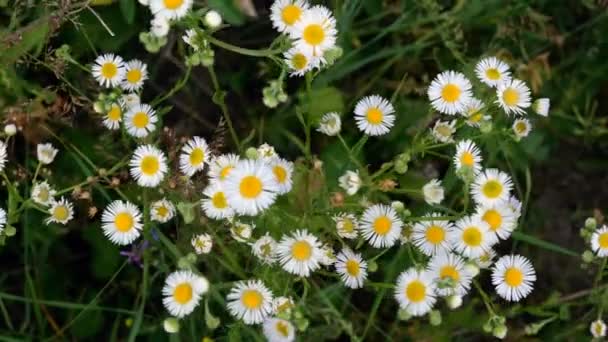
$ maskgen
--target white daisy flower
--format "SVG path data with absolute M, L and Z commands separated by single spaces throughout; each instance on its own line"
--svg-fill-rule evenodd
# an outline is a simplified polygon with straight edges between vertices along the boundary
M 118 200 L 109 204 L 104 210 L 102 216 L 102 229 L 105 236 L 112 242 L 118 245 L 127 245 L 131 243 L 139 237 L 143 228 L 142 215 L 137 206 L 129 202 L 125 202 Z
M 151 145 L 140 145 L 134 152 L 132 157 L 129 163 L 131 176 L 135 179 L 138 185 L 144 187 L 156 187 L 161 183 L 168 170 L 165 154 L 157 148 Z
M 141 102 L 140 96 L 135 93 L 128 93 L 130 94 L 125 94 L 120 97 L 120 101 L 124 106 L 124 107 L 128 109 L 136 105 L 139 105 Z
M 493 248 L 488 248 L 484 253 L 477 257 L 473 259 L 473 260 L 477 267 L 481 269 L 486 269 L 493 265 L 494 264 L 494 260 L 497 255 Z
M 277 259 L 277 242 L 267 233 L 252 244 L 252 253 L 264 263 L 270 265 L 274 263 Z
M 7 160 L 7 145 L 2 141 L 0 141 L 0 171 L 3 171 Z
M 497 85 L 497 99 L 495 102 L 508 114 L 513 113 L 517 115 L 523 115 L 526 111 L 523 109 L 530 107 L 531 103 L 530 100 L 530 90 L 526 84 L 523 81 L 516 79 L 511 80 Z
M 419 248 L 421 252 L 429 256 L 435 255 L 440 251 L 450 249 L 450 242 L 449 237 L 454 228 L 454 226 L 450 222 L 446 220 L 432 219 L 433 218 L 443 216 L 439 213 L 432 213 L 429 215 L 425 215 L 425 217 L 431 218 L 430 220 L 423 220 L 415 224 L 411 236 L 411 240 L 415 246 Z
M 589 328 L 591 333 L 594 338 L 598 339 L 602 338 L 606 336 L 606 325 L 603 320 L 599 319 L 597 319 L 597 320 L 591 323 L 590 328 Z
M 160 223 L 165 223 L 172 219 L 175 215 L 176 210 L 174 204 L 167 200 L 164 198 L 151 204 L 151 210 L 150 214 L 151 220 L 156 221 Z
M 260 160 L 242 160 L 230 172 L 224 184 L 226 195 L 231 207 L 240 215 L 256 215 L 271 206 L 275 201 L 277 195 L 278 187 L 272 170 L 267 164 Z
M 93 66 L 92 67 L 92 74 L 102 87 L 103 86 L 110 88 L 118 86 L 123 81 L 125 73 L 125 66 L 122 58 L 113 54 L 105 54 L 97 57 Z
M 63 197 L 57 201 L 52 200 L 48 212 L 51 215 L 44 221 L 47 225 L 51 223 L 60 223 L 64 225 L 71 220 L 74 216 L 73 204 L 64 198 Z
M 155 15 L 150 22 L 150 33 L 154 36 L 160 38 L 165 37 L 168 35 L 170 28 L 170 19 L 169 19 L 162 15 Z
M 323 258 L 323 252 L 321 248 L 321 244 L 315 236 L 311 234 L 306 230 L 298 230 L 290 236 L 283 236 L 278 245 L 277 250 L 277 255 L 284 270 L 290 273 L 303 277 L 307 277 L 320 267 L 320 259 Z
M 481 164 L 482 158 L 480 149 L 476 145 L 473 141 L 468 139 L 459 142 L 456 146 L 456 152 L 454 156 L 454 162 L 457 171 L 458 171 L 465 167 L 470 168 L 475 175 L 481 171 Z
M 243 320 L 244 324 L 258 324 L 263 322 L 268 316 L 272 314 L 272 306 L 273 296 L 270 290 L 266 287 L 262 281 L 258 280 L 238 281 L 227 296 L 228 303 L 227 307 L 233 317 Z
M 212 237 L 208 234 L 205 233 L 203 234 L 194 235 L 191 240 L 191 244 L 194 249 L 196 254 L 200 255 L 202 254 L 206 254 L 210 253 L 211 250 L 213 245 L 213 241 Z
M 431 274 L 425 270 L 417 270 L 413 267 L 399 274 L 395 290 L 395 297 L 398 302 L 401 309 L 405 310 L 410 314 L 414 316 L 421 316 L 429 312 L 436 302 L 436 297 L 435 293 L 436 287 Z
M 289 33 L 295 41 L 294 45 L 300 50 L 316 57 L 322 57 L 324 52 L 335 47 L 337 33 L 336 26 L 336 22 L 330 10 L 323 6 L 317 5 L 303 12 L 300 19 L 295 22 Z
M 208 175 L 211 181 L 218 181 L 222 182 L 226 179 L 229 174 L 237 165 L 240 159 L 239 155 L 233 154 L 226 154 L 215 157 L 212 157 L 209 164 L 209 168 Z
M 286 160 L 281 158 L 276 158 L 267 164 L 272 170 L 274 177 L 274 179 L 278 187 L 277 194 L 285 194 L 289 192 L 292 188 L 293 183 L 292 176 L 294 167 L 292 162 Z
M 477 215 L 488 224 L 491 231 L 496 234 L 498 238 L 505 240 L 509 238 L 512 232 L 517 226 L 517 220 L 512 210 L 507 206 L 505 201 L 500 201 L 502 202 L 487 206 L 482 205 L 477 208 Z
M 531 124 L 529 120 L 524 118 L 522 118 L 514 121 L 513 126 L 512 124 L 512 129 L 516 137 L 519 139 L 523 138 L 528 136 L 532 129 L 532 128 Z
M 197 275 L 189 270 L 181 270 L 170 273 L 165 282 L 165 284 L 162 290 L 163 298 L 163 303 L 168 312 L 174 317 L 181 318 L 193 312 L 200 302 L 201 296 L 207 292 L 209 288 L 209 282 L 205 277 Z
M 36 203 L 41 205 L 46 206 L 50 205 L 53 201 L 53 197 L 55 196 L 56 192 L 45 180 L 43 182 L 35 184 L 32 190 L 31 195 L 32 200 Z
M 58 152 L 58 149 L 54 148 L 52 144 L 50 143 L 46 143 L 44 144 L 38 144 L 37 147 L 37 157 L 39 162 L 46 165 L 51 164 L 54 160 Z
M 347 213 L 341 213 L 333 217 L 333 219 L 336 224 L 336 229 L 337 233 L 341 238 L 350 239 L 354 239 L 358 236 L 357 232 L 359 228 L 359 224 L 355 215 Z
M 376 136 L 387 134 L 393 126 L 396 118 L 394 114 L 395 112 L 394 108 L 388 100 L 378 95 L 371 95 L 363 98 L 357 102 L 354 112 L 358 128 L 367 135 Z
M 230 229 L 231 236 L 237 241 L 242 243 L 246 243 L 251 239 L 252 235 L 253 229 L 255 229 L 255 224 L 249 224 L 238 221 L 235 221 Z
M 473 276 L 465 267 L 465 263 L 464 259 L 457 255 L 446 251 L 441 251 L 432 258 L 429 263 L 429 271 L 436 280 L 437 288 L 437 294 L 444 297 L 455 295 L 462 296 L 466 295 L 470 288 Z
M 495 57 L 488 57 L 480 60 L 476 66 L 475 71 L 477 76 L 479 80 L 491 87 L 495 87 L 502 83 L 507 82 L 511 79 L 510 73 L 508 65 Z
M 210 157 L 210 151 L 205 139 L 197 136 L 194 136 L 183 146 L 179 157 L 180 171 L 188 177 L 192 177 L 195 173 L 204 169 L 205 164 L 209 163 Z
M 475 127 L 479 127 L 482 122 L 490 120 L 492 118 L 488 115 L 484 115 L 483 111 L 484 109 L 484 105 L 482 101 L 476 98 L 471 98 L 467 103 L 464 110 L 461 114 L 466 118 L 466 122 L 468 126 Z
M 532 110 L 539 115 L 546 117 L 547 117 L 549 112 L 550 106 L 550 99 L 548 98 L 541 98 L 536 100 L 535 100 L 532 105 Z
M 307 1 L 301 0 L 276 0 L 271 7 L 270 11 L 271 11 L 270 17 L 274 28 L 275 28 L 280 32 L 288 33 L 293 30 L 295 23 L 301 19 L 304 13 L 309 7 Z
M 492 272 L 492 282 L 495 286 L 498 295 L 508 301 L 518 301 L 526 297 L 533 289 L 533 284 L 536 280 L 536 276 L 535 271 L 530 261 L 525 257 L 518 255 L 505 255 L 495 262 Z
M 347 247 L 341 253 L 337 255 L 335 265 L 336 270 L 347 287 L 355 289 L 363 287 L 363 284 L 367 277 L 367 262 L 362 259 L 361 254 L 355 253 Z
M 143 86 L 144 81 L 148 78 L 147 65 L 139 60 L 135 59 L 130 61 L 126 63 L 125 68 L 125 74 L 124 79 L 121 85 L 124 90 L 131 91 L 136 91 L 140 90 Z
M 322 256 L 319 260 L 319 263 L 324 266 L 330 266 L 334 265 L 337 259 L 333 248 L 328 244 L 324 244 L 321 246 Z
M 432 106 L 438 111 L 447 114 L 452 115 L 463 112 L 467 103 L 469 102 L 472 96 L 470 81 L 461 73 L 452 71 L 445 71 L 436 76 L 436 77 L 432 82 L 427 93 Z
M 289 314 L 291 310 L 291 309 L 295 307 L 294 300 L 290 297 L 281 296 L 279 297 L 275 297 L 272 304 L 273 312 L 276 314 L 284 314 L 282 313 Z
M 206 196 L 201 202 L 202 209 L 206 216 L 213 219 L 220 220 L 234 216 L 234 210 L 230 207 L 225 190 L 221 182 L 211 181 L 202 193 Z
M 594 231 L 592 235 L 590 240 L 592 249 L 596 254 L 596 255 L 600 257 L 604 257 L 608 256 L 608 227 L 604 225 L 600 228 Z
M 334 112 L 330 112 L 323 115 L 320 121 L 317 131 L 329 136 L 335 136 L 339 134 L 341 130 L 341 119 L 338 113 Z
M 139 138 L 143 138 L 147 136 L 156 129 L 155 125 L 158 119 L 152 107 L 147 104 L 138 104 L 128 109 L 128 110 L 125 116 L 125 124 L 127 132 L 132 136 Z
M 400 237 L 403 223 L 393 208 L 389 206 L 380 204 L 367 208 L 361 217 L 359 229 L 360 229 L 363 237 L 369 242 L 371 246 L 378 248 L 384 248 L 393 246 Z
M 277 318 L 271 318 L 264 321 L 263 326 L 263 332 L 268 342 L 291 342 L 295 340 L 295 329 L 293 325 L 288 321 L 283 319 Z
M 455 229 L 450 233 L 449 238 L 454 249 L 456 251 L 466 257 L 475 258 L 480 256 L 488 251 L 498 240 L 496 234 L 492 233 L 488 224 L 478 216 L 469 216 L 458 220 L 455 224 Z
M 430 205 L 439 204 L 442 202 L 445 197 L 444 193 L 444 189 L 441 183 L 438 179 L 433 179 L 427 183 L 423 186 L 422 190 L 424 197 L 426 203 Z
M 294 47 L 284 53 L 284 60 L 285 64 L 289 67 L 291 76 L 304 76 L 308 72 L 315 68 L 319 67 L 321 61 L 321 57 L 316 57 L 306 51 L 300 50 L 298 48 Z
M 110 130 L 118 130 L 120 126 L 120 123 L 122 120 L 123 109 L 120 103 L 113 103 L 110 108 L 104 116 L 102 122 L 104 126 Z
M 353 171 L 347 170 L 343 175 L 339 177 L 338 182 L 340 187 L 344 189 L 347 193 L 347 194 L 351 196 L 357 193 L 360 188 L 362 184 L 362 180 L 359 176 L 359 170 Z
M 2 208 L 0 208 L 0 233 L 3 231 L 6 225 L 7 221 L 7 215 L 6 211 Z
M 478 174 L 471 188 L 471 192 L 476 203 L 483 205 L 491 205 L 504 200 L 508 200 L 513 184 L 510 176 L 503 172 L 496 169 L 486 169 L 486 170 Z
M 149 0 L 149 6 L 152 13 L 157 17 L 163 17 L 167 19 L 179 19 L 185 16 L 191 8 L 194 0 Z
M 272 145 L 265 143 L 264 143 L 257 148 L 258 159 L 259 159 L 265 162 L 269 162 L 273 160 L 274 159 L 279 157 L 275 150 L 275 149 Z
M 436 141 L 440 142 L 447 143 L 453 142 L 453 135 L 456 131 L 455 124 L 456 126 L 456 120 L 450 121 L 445 121 L 437 120 L 431 131 L 432 136 L 434 137 Z
M 503 201 L 503 204 L 508 207 L 512 211 L 516 221 L 521 217 L 522 204 L 515 196 L 511 195 L 507 201 Z

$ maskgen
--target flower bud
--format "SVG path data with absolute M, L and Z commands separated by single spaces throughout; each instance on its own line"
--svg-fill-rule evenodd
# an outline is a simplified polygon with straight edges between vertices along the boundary
M 595 218 L 590 217 L 585 220 L 585 227 L 586 229 L 595 230 L 597 227 L 597 222 L 595 219 Z
M 163 322 L 163 327 L 165 331 L 166 332 L 171 334 L 179 332 L 180 328 L 180 325 L 178 319 L 173 317 L 172 317 L 165 319 Z
M 492 331 L 493 336 L 499 339 L 503 339 L 506 337 L 508 330 L 508 328 L 503 324 L 496 326 Z
M 431 325 L 434 326 L 438 326 L 442 323 L 442 319 L 441 312 L 437 310 L 432 310 L 429 314 L 429 320 Z
M 16 134 L 17 130 L 17 129 L 16 125 L 12 124 L 8 124 L 4 127 L 4 131 L 7 136 L 12 136 Z
M 213 29 L 218 28 L 222 23 L 222 19 L 221 15 L 217 12 L 213 10 L 211 10 L 205 14 L 204 18 L 204 22 L 207 27 Z
M 453 310 L 458 308 L 462 305 L 463 301 L 462 296 L 454 295 L 452 295 L 446 298 L 446 302 L 448 307 Z

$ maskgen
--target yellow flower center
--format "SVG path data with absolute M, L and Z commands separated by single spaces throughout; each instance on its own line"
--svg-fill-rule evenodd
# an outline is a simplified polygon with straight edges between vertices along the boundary
M 133 227 L 133 217 L 128 213 L 124 212 L 116 215 L 114 219 L 114 223 L 116 227 L 117 230 L 124 233 L 130 231 Z
M 446 85 L 445 85 L 442 91 L 441 95 L 444 101 L 452 103 L 458 100 L 460 96 L 461 92 L 460 87 L 454 84 L 448 84 Z
M 192 286 L 188 283 L 181 283 L 175 287 L 173 294 L 173 297 L 176 302 L 183 305 L 187 303 L 192 299 L 193 295 L 193 291 Z
M 505 271 L 504 275 L 504 279 L 507 285 L 511 287 L 516 287 L 522 284 L 523 280 L 523 274 L 520 269 L 514 267 L 510 267 Z
M 166 8 L 172 10 L 174 10 L 178 8 L 183 5 L 184 0 L 164 0 L 165 9 Z
M 349 233 L 353 231 L 354 229 L 354 225 L 351 219 L 343 219 L 342 224 L 342 230 Z
M 220 209 L 225 209 L 228 205 L 227 200 L 223 192 L 218 192 L 213 195 L 212 200 L 211 200 L 214 207 Z
M 56 220 L 60 221 L 64 221 L 68 219 L 69 215 L 69 211 L 67 207 L 63 205 L 56 207 L 53 212 L 53 215 Z
M 250 199 L 255 198 L 262 192 L 263 185 L 261 181 L 258 177 L 254 176 L 247 176 L 242 179 L 239 187 L 241 195 L 246 198 Z
M 145 128 L 148 124 L 149 123 L 149 119 L 148 115 L 144 112 L 138 112 L 133 116 L 132 121 L 133 125 L 137 128 L 141 129 Z
M 138 82 L 140 81 L 142 77 L 142 73 L 141 70 L 137 69 L 130 69 L 126 74 L 126 79 L 128 82 L 133 84 Z
M 156 211 L 157 211 L 157 215 L 160 217 L 165 217 L 169 214 L 169 210 L 168 208 L 164 206 L 159 206 L 161 207 L 158 207 Z
M 295 70 L 301 70 L 303 69 L 307 66 L 308 62 L 308 61 L 305 55 L 300 53 L 297 53 L 292 56 L 291 62 Z
M 483 186 L 482 191 L 485 196 L 489 198 L 495 198 L 499 197 L 502 193 L 503 189 L 503 187 L 501 183 L 495 180 L 488 180 Z
M 476 112 L 471 114 L 470 114 L 468 119 L 471 123 L 475 123 L 479 122 L 483 118 L 483 114 L 480 112 Z
M 260 292 L 256 290 L 245 290 L 242 295 L 241 300 L 243 304 L 243 305 L 249 309 L 255 309 L 259 308 L 262 304 L 263 302 L 263 298 Z
M 441 268 L 440 273 L 440 277 L 441 279 L 450 278 L 455 281 L 458 281 L 460 277 L 459 274 L 458 270 L 453 266 L 452 265 L 448 265 Z
M 462 239 L 463 241 L 467 246 L 474 247 L 480 246 L 482 241 L 482 234 L 479 228 L 474 226 L 465 229 L 462 234 Z
M 521 122 L 520 120 L 515 126 L 516 131 L 521 134 L 522 133 L 523 133 L 527 130 L 527 126 L 525 122 Z
M 233 167 L 231 166 L 227 166 L 222 169 L 221 169 L 219 178 L 222 180 L 226 178 Z
M 601 249 L 608 249 L 608 231 L 607 233 L 603 233 L 599 235 L 598 239 L 598 243 Z
M 501 214 L 496 210 L 492 209 L 485 212 L 482 218 L 485 222 L 487 222 L 491 229 L 491 230 L 496 231 L 501 225 L 503 220 Z
M 311 24 L 306 27 L 303 32 L 303 38 L 308 44 L 313 45 L 318 45 L 323 42 L 323 41 L 325 37 L 325 32 L 322 26 L 318 24 Z
M 299 261 L 303 261 L 308 260 L 311 256 L 312 252 L 312 248 L 310 244 L 306 241 L 296 241 L 292 246 L 291 251 L 292 257 L 297 260 Z
M 438 244 L 445 240 L 445 230 L 441 227 L 437 225 L 432 225 L 426 230 L 425 235 L 427 241 L 433 244 Z
M 194 148 L 190 154 L 189 159 L 191 165 L 193 166 L 197 166 L 204 162 L 205 156 L 205 155 L 204 151 L 200 148 Z
M 501 75 L 499 71 L 495 68 L 490 68 L 486 70 L 486 77 L 491 80 L 499 80 Z
M 281 166 L 278 165 L 273 168 L 273 172 L 279 183 L 285 183 L 287 177 L 287 173 L 285 169 Z
M 507 106 L 513 106 L 517 105 L 519 98 L 519 94 L 515 89 L 511 88 L 507 88 L 503 93 L 502 97 L 504 102 Z
M 101 69 L 101 73 L 104 78 L 110 79 L 116 76 L 118 72 L 118 69 L 116 65 L 112 62 L 108 62 L 103 64 Z
M 452 128 L 448 125 L 443 124 L 436 126 L 436 130 L 441 136 L 448 137 L 452 135 Z
M 282 321 L 278 321 L 276 325 L 276 329 L 282 336 L 287 337 L 289 336 L 289 327 L 286 323 Z
M 348 274 L 354 277 L 358 276 L 360 272 L 360 265 L 357 261 L 353 260 L 348 260 L 346 263 L 346 269 Z
M 381 216 L 376 219 L 373 224 L 373 228 L 376 234 L 381 235 L 385 235 L 390 231 L 392 224 L 389 218 L 385 216 Z
M 291 26 L 300 18 L 302 11 L 298 6 L 292 4 L 284 7 L 281 14 L 283 20 L 286 25 Z
M 381 123 L 383 119 L 383 115 L 382 111 L 375 107 L 374 107 L 367 109 L 366 117 L 369 123 L 376 125 Z
M 148 176 L 150 176 L 154 175 L 159 171 L 160 165 L 159 161 L 158 160 L 155 156 L 145 156 L 142 160 L 140 166 L 142 173 Z
M 41 188 L 39 192 L 38 193 L 38 199 L 42 202 L 47 202 L 47 201 L 49 198 L 49 191 L 45 188 Z
M 460 158 L 461 165 L 462 164 L 466 166 L 471 167 L 474 165 L 474 157 L 472 153 L 467 151 L 463 152 Z
M 418 280 L 413 280 L 415 281 L 410 282 L 406 288 L 406 291 L 405 289 L 407 299 L 412 302 L 420 302 L 424 300 L 426 293 L 426 287 L 422 282 Z
M 116 105 L 112 105 L 112 106 L 111 110 L 107 113 L 107 118 L 111 121 L 116 121 L 120 120 L 122 112 L 120 106 Z

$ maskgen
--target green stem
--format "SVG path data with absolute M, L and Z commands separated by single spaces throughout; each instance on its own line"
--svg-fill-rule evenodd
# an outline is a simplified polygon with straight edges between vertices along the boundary
M 255 57 L 270 57 L 277 54 L 281 52 L 280 50 L 272 50 L 268 49 L 256 50 L 244 48 L 239 47 L 219 40 L 208 34 L 203 34 L 204 38 L 214 45 L 227 50 L 243 55 Z
M 473 280 L 473 283 L 476 288 L 480 294 L 484 303 L 486 307 L 486 308 L 492 317 L 496 316 L 495 312 L 492 307 L 491 302 L 488 296 L 476 280 Z
M 213 101 L 221 108 L 223 116 L 227 124 L 234 143 L 238 150 L 240 150 L 240 141 L 234 127 L 228 111 L 228 108 L 225 102 L 225 92 L 221 88 L 216 74 L 213 66 L 209 66 L 208 69 L 213 85 L 214 85 L 215 93 L 213 97 Z
M 152 101 L 150 104 L 153 108 L 159 104 L 165 100 L 169 98 L 184 87 L 188 80 L 189 80 L 192 68 L 189 65 L 184 76 L 180 81 L 176 83 L 172 89 L 163 96 Z
M 149 249 L 145 249 L 143 253 L 144 264 L 143 269 L 143 274 L 141 288 L 141 301 L 131 330 L 129 336 L 128 341 L 131 342 L 135 341 L 141 327 L 143 319 L 145 305 L 147 300 L 148 285 L 150 258 Z M 148 192 L 145 188 L 143 192 L 144 222 L 143 232 L 146 239 L 151 240 L 150 223 L 149 225 L 150 216 L 148 198 Z

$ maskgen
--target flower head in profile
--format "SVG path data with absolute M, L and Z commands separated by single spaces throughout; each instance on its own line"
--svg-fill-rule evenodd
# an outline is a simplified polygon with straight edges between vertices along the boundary
M 334 112 L 330 112 L 323 115 L 320 121 L 317 131 L 329 136 L 335 136 L 339 134 L 341 130 L 341 119 L 338 113 Z
M 51 164 L 54 160 L 58 152 L 58 149 L 54 148 L 54 146 L 50 143 L 46 143 L 44 144 L 38 144 L 37 147 L 37 157 L 39 162 L 46 165 Z
M 546 117 L 548 116 L 550 107 L 550 99 L 546 98 L 542 98 L 535 100 L 532 104 L 532 110 L 539 115 Z
M 362 180 L 359 176 L 358 170 L 354 171 L 347 170 L 338 180 L 339 186 L 347 192 L 347 194 L 351 196 L 357 193 L 362 184 Z
M 251 245 L 253 254 L 265 264 L 269 265 L 274 263 L 277 259 L 277 244 L 276 240 L 267 233 L 257 240 Z
M 441 182 L 437 179 L 433 179 L 425 184 L 422 189 L 425 201 L 430 205 L 439 204 L 442 202 L 445 196 L 444 192 L 444 188 L 442 187 Z

